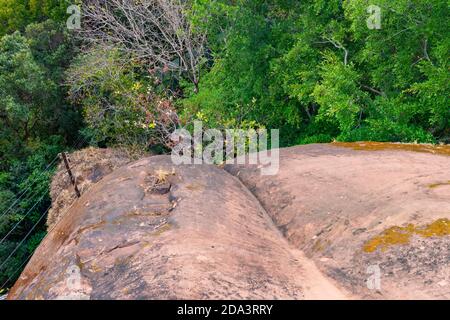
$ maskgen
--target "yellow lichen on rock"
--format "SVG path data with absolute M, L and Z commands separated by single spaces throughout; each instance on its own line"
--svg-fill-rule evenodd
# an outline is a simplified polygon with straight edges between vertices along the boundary
M 429 237 L 450 235 L 450 220 L 446 218 L 442 218 L 437 220 L 430 224 L 423 227 L 417 227 L 412 224 L 409 224 L 404 227 L 394 226 L 384 231 L 379 235 L 366 242 L 363 247 L 363 251 L 368 253 L 376 251 L 379 247 L 383 251 L 387 249 L 389 246 L 407 244 L 409 243 L 411 236 L 418 235 L 425 238 Z
M 446 182 L 443 182 L 430 184 L 427 186 L 431 189 L 432 189 L 443 186 L 450 185 L 450 180 Z
M 369 151 L 382 151 L 386 150 L 407 151 L 416 152 L 427 153 L 450 156 L 450 145 L 442 145 L 422 144 L 400 143 L 374 142 L 365 141 L 360 142 L 333 142 L 332 145 L 340 147 L 349 148 L 354 150 Z
M 450 235 L 450 220 L 445 218 L 441 219 L 439 219 L 432 223 L 428 225 L 424 228 L 415 230 L 416 234 L 420 235 L 423 237 L 443 236 Z

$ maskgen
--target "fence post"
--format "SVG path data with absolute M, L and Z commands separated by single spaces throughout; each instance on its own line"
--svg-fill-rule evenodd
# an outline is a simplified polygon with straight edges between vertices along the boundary
M 76 181 L 74 177 L 70 168 L 69 163 L 67 158 L 67 154 L 64 152 L 63 151 L 60 155 L 63 160 L 71 182 L 74 187 L 75 192 L 78 198 L 81 196 L 80 192 L 77 186 Z

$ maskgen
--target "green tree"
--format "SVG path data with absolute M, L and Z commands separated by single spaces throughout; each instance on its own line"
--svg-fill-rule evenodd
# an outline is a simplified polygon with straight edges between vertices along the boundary
M 65 0 L 0 0 L 0 36 L 17 31 L 24 31 L 24 30 L 28 24 L 33 23 L 42 22 L 48 19 L 52 19 L 55 21 L 63 21 L 67 16 L 66 12 L 67 8 L 71 3 Z
M 5 36 L 0 40 L 0 118 L 2 129 L 0 133 L 8 144 L 1 144 L 3 148 L 9 145 L 10 150 L 7 153 L 13 154 L 12 150 L 19 148 L 31 138 L 35 138 L 40 126 L 45 126 L 49 120 L 48 110 L 46 110 L 47 102 L 55 97 L 56 86 L 54 82 L 46 78 L 44 69 L 35 61 L 29 45 L 27 39 L 17 32 L 13 34 Z
M 448 140 L 449 107 L 447 102 L 449 77 L 448 68 L 449 35 L 447 3 L 438 0 L 428 1 L 422 0 L 378 1 L 377 5 L 381 8 L 381 29 L 368 28 L 367 20 L 371 13 L 367 10 L 372 3 L 366 0 L 332 1 L 321 0 L 293 1 L 242 0 L 236 1 L 196 2 L 204 10 L 197 10 L 204 17 L 193 17 L 197 24 L 204 23 L 209 35 L 213 64 L 200 85 L 200 93 L 189 97 L 185 102 L 188 113 L 201 112 L 217 123 L 228 123 L 230 118 L 254 120 L 263 125 L 281 128 L 286 144 L 291 144 L 310 136 L 318 135 L 318 140 L 323 141 L 325 136 L 342 140 L 369 139 L 377 140 L 430 142 Z
M 0 270 L 0 286 L 6 282 L 7 286 L 11 285 L 20 273 L 23 264 L 45 234 L 45 212 L 50 204 L 49 191 L 49 184 L 54 165 L 46 169 L 49 163 L 53 163 L 57 154 L 73 143 L 81 124 L 80 112 L 66 101 L 66 88 L 62 86 L 64 72 L 74 54 L 72 42 L 59 23 L 48 20 L 41 23 L 33 23 L 27 26 L 22 35 L 19 31 L 0 37 L 0 203 L 0 240 L 0 259 L 2 266 Z M 36 227 L 28 237 L 24 238 L 37 222 Z

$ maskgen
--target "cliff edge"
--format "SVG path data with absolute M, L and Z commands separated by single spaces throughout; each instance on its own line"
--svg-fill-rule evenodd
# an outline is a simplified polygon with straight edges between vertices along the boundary
M 7 299 L 352 299 L 356 298 L 377 299 L 450 299 L 450 151 L 449 147 L 414 147 L 383 144 L 360 143 L 356 144 L 331 144 L 300 146 L 280 150 L 280 172 L 273 176 L 261 176 L 261 165 L 226 165 L 224 169 L 209 165 L 173 165 L 169 156 L 155 156 L 126 164 L 92 185 L 56 223 L 39 247 L 9 294 Z

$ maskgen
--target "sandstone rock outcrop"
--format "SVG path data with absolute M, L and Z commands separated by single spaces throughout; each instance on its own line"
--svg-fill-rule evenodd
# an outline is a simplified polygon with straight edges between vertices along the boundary
M 448 147 L 417 150 L 357 144 L 339 145 L 302 145 L 280 150 L 280 172 L 274 176 L 261 176 L 259 165 L 226 165 L 225 170 L 209 165 L 173 166 L 169 156 L 156 156 L 140 160 L 117 169 L 92 186 L 59 221 L 44 240 L 9 294 L 8 299 L 235 299 L 272 299 L 423 298 L 450 299 L 450 160 Z M 367 288 L 367 279 L 379 273 L 381 287 Z
M 102 299 L 185 299 L 241 298 L 258 299 L 300 299 L 305 296 L 304 285 L 312 281 L 306 280 L 301 253 L 291 249 L 252 194 L 237 179 L 215 166 L 173 166 L 169 156 L 155 156 L 126 166 L 110 174 L 81 197 L 44 240 L 9 295 L 9 299 L 62 299 L 79 298 Z M 333 298 L 345 298 L 343 294 L 330 283 L 325 285 L 328 295 Z M 73 272 L 79 272 L 81 276 L 77 285 L 73 277 Z
M 90 147 L 71 153 L 69 158 L 71 168 L 81 194 L 87 192 L 92 185 L 98 182 L 104 177 L 116 169 L 132 161 L 133 157 L 129 153 L 119 149 L 103 149 Z M 48 213 L 47 222 L 49 229 L 53 227 L 56 222 L 58 222 L 61 216 L 73 203 L 77 199 L 63 162 L 59 164 L 56 173 L 52 180 L 50 191 L 50 195 L 52 199 L 52 207 Z
M 340 143 L 293 147 L 280 150 L 280 172 L 275 176 L 260 176 L 258 166 L 227 166 L 226 170 L 237 176 L 256 196 L 291 245 L 305 252 L 308 258 L 312 258 L 325 274 L 360 298 L 407 299 L 450 299 L 450 146 L 407 145 L 390 143 Z M 379 271 L 380 289 L 369 289 L 366 282 Z

